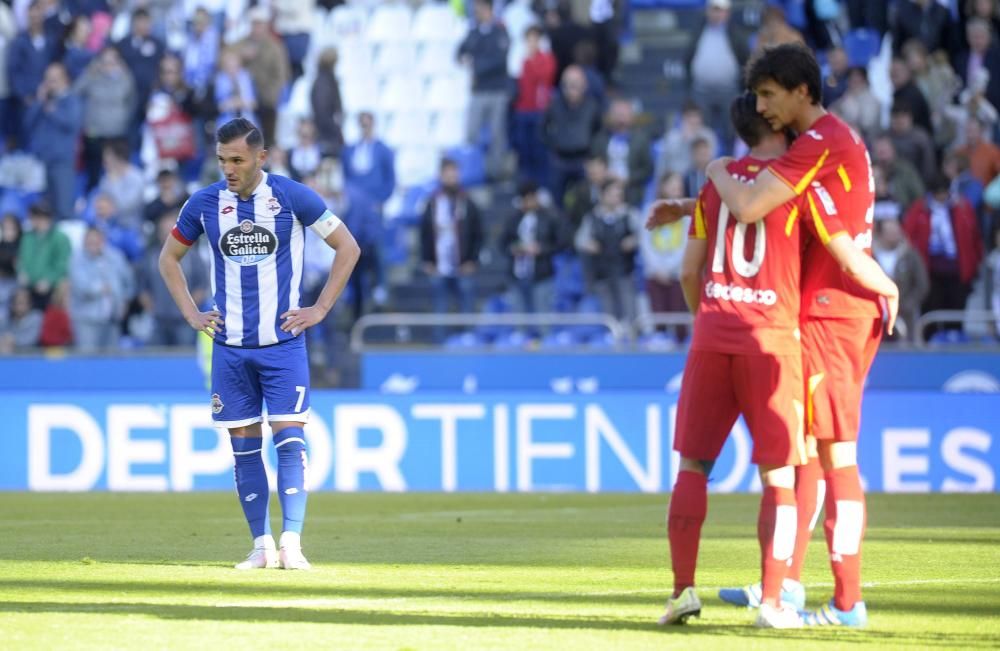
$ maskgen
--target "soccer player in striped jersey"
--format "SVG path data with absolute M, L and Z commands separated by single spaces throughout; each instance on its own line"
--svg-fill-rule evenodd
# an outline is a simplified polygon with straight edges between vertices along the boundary
M 300 543 L 306 504 L 306 453 L 304 427 L 309 415 L 309 372 L 304 330 L 322 321 L 341 293 L 359 257 L 359 247 L 348 230 L 314 191 L 292 180 L 262 171 L 267 155 L 260 130 L 247 120 L 239 117 L 222 125 L 217 131 L 217 157 L 224 179 L 195 193 L 182 208 L 176 224 L 160 255 L 160 273 L 190 327 L 213 336 L 211 407 L 215 424 L 229 430 L 234 454 L 237 492 L 253 538 L 253 549 L 237 569 L 283 568 L 310 569 Z M 337 252 L 326 283 L 314 306 L 300 306 L 305 228 L 309 228 Z M 180 262 L 201 234 L 207 238 L 211 251 L 211 280 L 214 308 L 202 312 L 191 297 Z M 277 548 L 271 533 L 268 510 L 269 488 L 262 457 L 262 403 L 266 408 L 278 459 L 277 483 L 284 528 Z
M 802 354 L 799 339 L 800 285 L 799 201 L 795 199 L 773 210 L 765 219 L 751 226 L 736 222 L 710 182 L 697 200 L 683 261 L 681 283 L 689 308 L 696 313 L 690 352 L 686 363 L 679 402 L 674 447 L 682 457 L 670 503 L 667 522 L 675 589 L 659 624 L 683 623 L 689 616 L 700 614 L 701 605 L 694 588 L 700 532 L 707 512 L 707 477 L 740 413 L 744 415 L 753 440 L 752 461 L 759 466 L 763 490 L 758 520 L 763 592 L 756 625 L 789 629 L 803 625 L 796 609 L 780 604 L 780 591 L 794 547 L 796 520 L 794 465 L 804 463 Z M 731 113 L 734 128 L 751 148 L 750 156 L 728 164 L 726 173 L 750 181 L 788 146 L 784 133 L 774 133 L 756 112 L 754 96 L 749 93 L 733 102 Z
M 886 326 L 891 333 L 898 309 L 898 289 L 871 257 L 874 187 L 870 158 L 862 140 L 847 124 L 822 108 L 820 70 L 811 52 L 801 45 L 783 45 L 765 51 L 748 66 L 748 85 L 758 96 L 757 109 L 775 130 L 791 129 L 799 134 L 786 153 L 769 164 L 751 186 L 727 175 L 725 158 L 712 162 L 706 172 L 740 223 L 752 223 L 786 202 L 805 196 L 808 206 L 806 248 L 802 257 L 802 339 L 807 397 L 807 434 L 819 457 L 798 469 L 797 489 L 799 530 L 790 578 L 798 579 L 815 515 L 819 480 L 825 479 L 825 531 L 835 585 L 834 596 L 825 606 L 804 618 L 808 625 L 865 626 L 868 613 L 860 592 L 861 545 L 866 522 L 865 501 L 857 464 L 857 445 L 863 384 L 881 339 L 884 306 Z M 732 593 L 725 591 L 719 595 L 728 600 Z

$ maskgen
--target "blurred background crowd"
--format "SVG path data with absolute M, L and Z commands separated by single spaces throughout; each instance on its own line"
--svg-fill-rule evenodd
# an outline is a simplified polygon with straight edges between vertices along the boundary
M 676 346 L 688 336 L 684 325 L 658 325 L 647 316 L 685 311 L 678 276 L 688 223 L 644 231 L 642 211 L 654 198 L 694 196 L 705 181 L 704 166 L 717 155 L 746 153 L 728 125 L 728 104 L 741 87 L 743 66 L 755 51 L 772 44 L 801 40 L 817 52 L 824 73 L 824 104 L 863 134 L 872 156 L 877 198 L 874 215 L 874 256 L 902 288 L 902 315 L 913 339 L 920 314 L 942 309 L 1000 314 L 1000 90 L 1000 0 L 455 0 L 448 1 L 177 0 L 1 0 L 0 13 L 0 352 L 71 346 L 87 352 L 150 346 L 193 346 L 194 340 L 156 272 L 158 252 L 189 192 L 219 179 L 214 156 L 214 126 L 239 115 L 259 124 L 269 147 L 268 169 L 313 186 L 353 231 L 364 253 L 338 311 L 315 333 L 317 364 L 333 363 L 345 326 L 369 311 L 607 313 L 637 327 L 642 342 L 654 347 Z M 932 341 L 996 342 L 994 324 L 959 319 L 927 330 Z M 314 239 L 307 245 L 306 302 L 323 284 L 332 253 Z M 205 243 L 184 265 L 197 302 L 211 301 Z M 458 335 L 436 334 L 445 344 L 491 343 L 484 329 Z M 510 333 L 516 343 L 534 339 L 530 333 Z

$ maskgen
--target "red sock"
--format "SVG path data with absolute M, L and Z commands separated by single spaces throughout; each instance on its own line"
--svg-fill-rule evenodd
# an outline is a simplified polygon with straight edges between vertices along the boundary
M 787 577 L 796 581 L 801 581 L 801 573 L 812 532 L 818 512 L 818 507 L 822 502 L 818 495 L 820 482 L 824 479 L 822 468 L 817 457 L 809 457 L 806 465 L 796 467 L 796 481 L 795 494 L 797 510 L 797 525 L 795 549 L 792 559 L 792 563 L 788 570 Z
M 671 496 L 668 513 L 668 534 L 674 578 L 674 599 L 686 588 L 693 586 L 700 538 L 701 528 L 707 514 L 707 479 L 705 475 L 690 471 L 680 471 Z
M 824 526 L 835 584 L 834 605 L 841 610 L 850 610 L 861 598 L 860 571 L 861 567 L 861 545 L 866 524 L 866 505 L 857 465 L 835 469 L 826 473 L 826 515 Z
M 762 601 L 772 599 L 777 603 L 780 599 L 782 583 L 788 570 L 788 564 L 794 551 L 794 538 L 796 530 L 796 519 L 795 494 L 794 489 L 764 486 L 758 521 L 758 537 L 761 549 L 762 587 Z

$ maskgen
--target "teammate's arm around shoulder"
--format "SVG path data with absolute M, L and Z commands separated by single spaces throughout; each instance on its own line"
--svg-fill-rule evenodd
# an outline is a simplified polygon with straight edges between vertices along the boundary
M 898 311 L 899 303 L 899 291 L 897 286 L 882 269 L 875 260 L 857 247 L 852 239 L 845 233 L 839 233 L 831 238 L 826 246 L 831 255 L 835 258 L 845 274 L 864 288 L 880 295 L 886 300 L 888 312 L 886 327 L 888 333 L 892 334 Z
M 715 186 L 722 200 L 729 208 L 735 219 L 742 223 L 754 223 L 762 219 L 773 210 L 796 197 L 795 190 L 768 170 L 762 171 L 750 185 L 733 177 L 726 168 L 732 159 L 725 157 L 713 161 L 706 167 L 706 174 Z

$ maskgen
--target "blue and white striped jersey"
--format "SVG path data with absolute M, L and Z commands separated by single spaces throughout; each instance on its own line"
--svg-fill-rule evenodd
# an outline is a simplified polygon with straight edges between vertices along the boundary
M 182 208 L 172 236 L 189 247 L 204 233 L 211 246 L 211 283 L 215 306 L 224 319 L 224 329 L 216 338 L 217 342 L 236 347 L 261 347 L 293 339 L 292 333 L 280 331 L 280 314 L 299 307 L 304 260 L 304 228 L 328 219 L 339 220 L 329 212 L 322 198 L 311 189 L 285 177 L 264 173 L 262 180 L 249 200 L 242 200 L 221 181 L 196 192 Z

